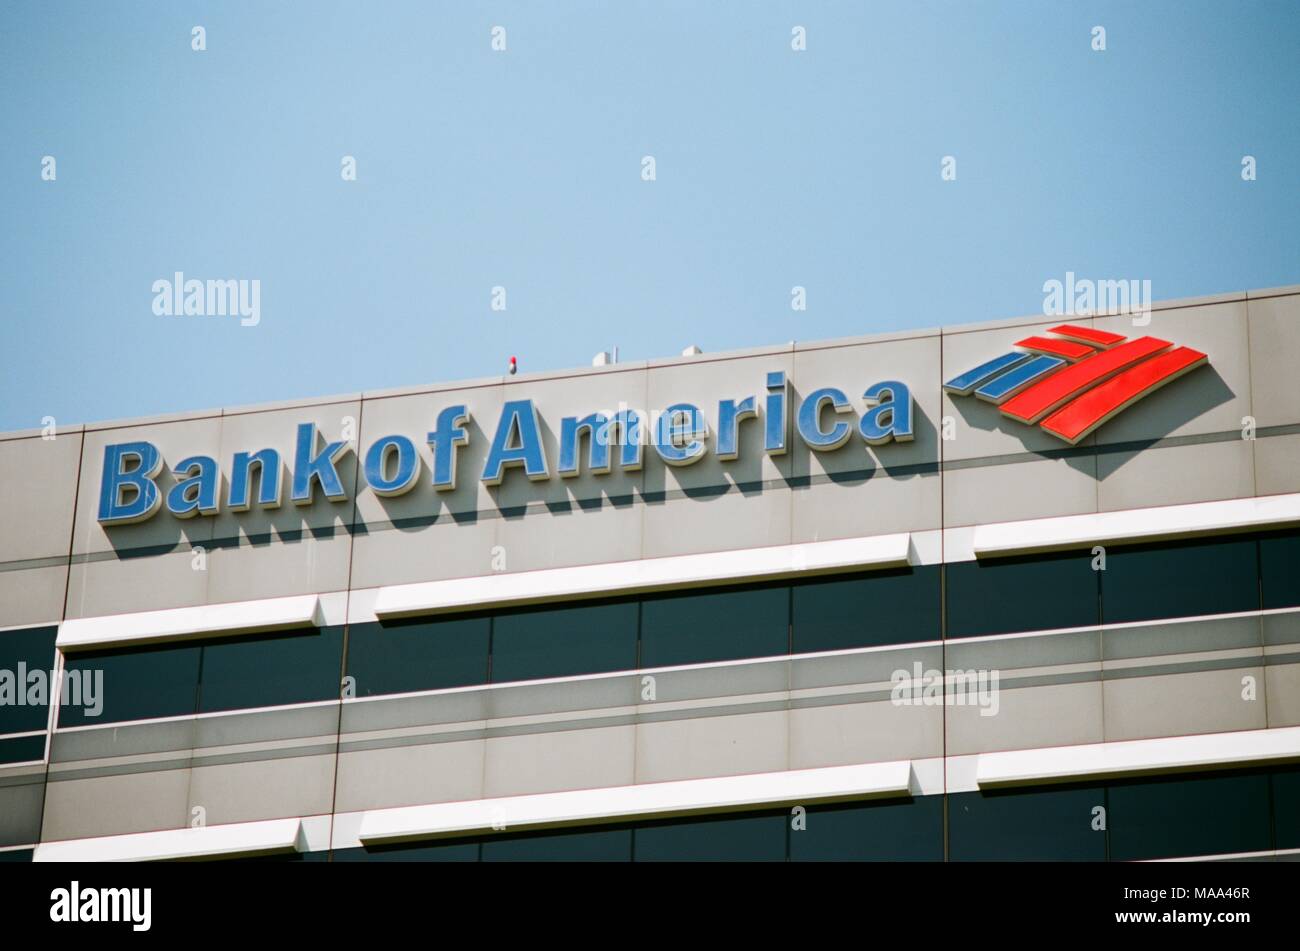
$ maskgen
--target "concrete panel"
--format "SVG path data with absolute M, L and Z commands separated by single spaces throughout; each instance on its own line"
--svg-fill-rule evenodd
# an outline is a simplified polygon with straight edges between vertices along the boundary
M 67 619 L 89 617 L 191 606 L 207 603 L 208 583 L 216 561 L 225 553 L 208 549 L 206 553 L 206 570 L 196 570 L 195 554 L 188 549 L 168 554 L 120 559 L 111 554 L 107 558 L 73 563 L 69 570 L 68 582 Z
M 1249 327 L 1252 406 L 1257 425 L 1262 427 L 1300 423 L 1300 387 L 1296 387 L 1296 367 L 1300 365 L 1300 295 L 1250 300 L 1247 305 Z
M 58 435 L 50 440 L 38 438 L 0 441 L 0 485 L 4 486 L 4 530 L 0 534 L 0 563 L 67 555 L 70 551 L 74 504 L 83 433 L 75 431 Z
M 722 495 L 696 498 L 675 498 L 648 504 L 644 510 L 642 557 L 653 557 L 790 544 L 792 535 L 791 518 L 792 492 L 782 487 L 746 494 L 734 489 Z
M 1111 679 L 1109 673 L 1104 685 L 1105 741 L 1139 739 L 1265 728 L 1267 724 L 1265 700 L 1262 689 L 1253 702 L 1242 698 L 1242 677 L 1252 676 L 1259 685 L 1265 684 L 1262 666 L 1244 666 L 1229 669 L 1200 671 L 1157 676 Z
M 53 772 L 47 785 L 41 841 L 47 841 L 182 828 L 189 826 L 190 815 L 188 810 L 190 774 L 189 768 L 171 768 L 158 770 L 81 778 L 63 779 Z
M 1032 687 L 1009 688 L 1003 683 L 998 690 L 996 713 L 986 716 L 978 705 L 950 705 L 946 711 L 946 752 L 952 755 L 1090 743 L 1103 741 L 1103 691 L 1101 681 L 1064 683 Z
M 402 738 L 392 737 L 393 745 L 360 748 L 346 743 L 339 757 L 335 812 L 342 812 L 482 798 L 485 746 L 482 739 L 425 743 L 402 742 Z
M 1095 435 L 1098 445 L 1175 436 L 1240 430 L 1242 417 L 1251 414 L 1250 365 L 1245 300 L 1202 306 L 1153 311 L 1148 326 L 1135 326 L 1131 317 L 1115 316 L 1095 319 L 1094 327 L 1131 337 L 1152 336 L 1207 353 L 1210 363 L 1159 389 L 1102 426 Z
M 474 520 L 441 522 L 416 528 L 394 528 L 369 530 L 355 535 L 352 542 L 352 562 L 351 585 L 353 589 L 482 575 L 491 571 L 501 520 L 493 516 Z
M 640 559 L 642 552 L 642 522 L 645 505 L 628 499 L 614 506 L 606 500 L 597 509 L 551 502 L 553 509 L 498 520 L 495 543 L 500 546 L 505 571 L 514 572 Z M 488 557 L 477 574 L 488 574 L 491 561 Z
M 635 751 L 636 727 L 627 725 L 586 729 L 569 729 L 493 737 L 487 740 L 483 795 L 487 798 L 580 789 L 630 785 L 635 781 Z
M 941 511 L 941 476 L 936 472 L 893 477 L 883 469 L 876 469 L 868 479 L 851 479 L 837 474 L 836 481 L 820 482 L 796 487 L 791 494 L 793 524 L 791 541 L 795 543 L 810 542 L 940 528 Z
M 788 769 L 788 713 L 784 710 L 775 711 L 640 722 L 637 726 L 636 758 L 636 783 L 651 782 L 774 771 Z
M 348 588 L 351 539 L 346 529 L 333 529 L 333 537 L 314 537 L 310 534 L 290 542 L 270 542 L 241 546 L 237 549 L 222 549 L 215 558 L 209 558 L 207 598 L 210 604 L 344 590 Z M 315 530 L 326 533 L 330 529 Z
M 1236 439 L 1231 441 L 1151 448 L 1141 451 L 1098 454 L 1099 510 L 1107 511 L 1214 500 L 1251 497 L 1255 493 L 1253 442 Z
M 1262 627 L 1258 616 L 1221 616 L 1194 621 L 1148 623 L 1102 630 L 1102 642 L 1105 662 L 1113 666 L 1125 661 L 1140 660 L 1152 663 L 1182 663 L 1215 659 L 1214 654 L 1220 654 L 1220 659 L 1246 652 L 1253 658 L 1262 655 Z M 1231 650 L 1233 655 L 1221 654 Z
M 943 482 L 944 494 L 943 509 L 946 527 L 1097 512 L 1098 488 L 1096 479 L 1097 459 L 1089 456 L 1062 459 L 1042 458 L 1018 463 L 952 468 L 944 473 Z
M 362 454 L 380 436 L 402 434 L 413 440 L 420 454 L 421 470 L 415 486 L 405 494 L 390 498 L 378 497 L 364 482 L 357 496 L 356 518 L 359 528 L 353 540 L 352 584 L 355 588 L 478 575 L 490 571 L 501 518 L 487 489 L 479 479 L 502 406 L 502 386 L 491 384 L 364 400 L 360 441 Z M 442 409 L 463 403 L 471 413 L 468 445 L 457 448 L 456 487 L 453 491 L 435 491 L 432 485 L 433 450 L 425 443 Z
M 1300 663 L 1272 664 L 1265 668 L 1264 693 L 1267 700 L 1267 726 L 1272 728 L 1300 726 Z
M 190 815 L 198 807 L 203 808 L 208 825 L 323 814 L 331 812 L 334 792 L 334 773 L 336 758 L 332 750 L 327 754 L 304 756 L 286 756 L 210 765 L 197 765 L 203 761 L 197 758 L 192 768 L 188 802 Z
M 1300 492 L 1300 434 L 1262 437 L 1253 441 L 1255 476 L 1255 491 L 1258 496 Z
M 47 567 L 21 570 L 0 571 L 0 628 L 55 623 L 62 619 L 69 568 L 65 564 Z
M 896 705 L 888 701 L 844 703 L 805 706 L 796 701 L 790 711 L 790 769 L 797 769 L 943 756 L 943 707 Z

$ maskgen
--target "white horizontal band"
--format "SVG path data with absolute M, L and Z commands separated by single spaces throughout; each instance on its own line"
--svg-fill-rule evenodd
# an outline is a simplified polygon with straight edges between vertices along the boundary
M 1207 767 L 1261 764 L 1300 758 L 1300 727 L 1231 732 L 979 754 L 975 779 L 980 788 L 1078 780 L 1102 779 Z
M 515 830 L 648 817 L 704 813 L 779 804 L 909 796 L 913 777 L 910 760 L 891 762 L 655 783 L 394 808 L 370 811 L 363 816 L 358 837 L 363 843 L 371 844 L 500 830 Z
M 973 546 L 977 558 L 1067 549 L 1109 542 L 1141 542 L 1218 532 L 1238 531 L 1300 523 L 1300 493 L 1057 517 L 975 526 Z
M 387 618 L 473 609 L 495 605 L 540 603 L 550 601 L 632 594 L 672 588 L 702 586 L 874 568 L 902 567 L 910 564 L 910 533 L 895 534 L 742 550 L 727 551 L 462 578 L 379 588 L 374 608 L 376 617 Z
M 41 843 L 37 845 L 33 857 L 35 862 L 64 862 L 155 861 L 177 859 L 303 851 L 306 845 L 301 836 L 302 821 L 298 818 L 272 820 L 140 833 Z
M 324 622 L 318 594 L 281 598 L 188 607 L 157 611 L 69 620 L 60 624 L 56 642 L 58 649 L 67 650 L 169 641 L 213 634 L 257 633 L 320 625 Z

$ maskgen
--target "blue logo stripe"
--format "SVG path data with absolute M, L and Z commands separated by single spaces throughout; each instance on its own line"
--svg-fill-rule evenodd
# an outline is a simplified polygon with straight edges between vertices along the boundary
M 976 390 L 975 396 L 994 403 L 1000 403 L 1026 387 L 1040 377 L 1062 366 L 1066 361 L 1056 357 L 1045 355 L 1039 355 L 1005 373 Z
M 1028 359 L 1030 354 L 1016 351 L 1005 354 L 974 368 L 944 384 L 944 389 L 957 395 L 970 395 L 975 387 L 1005 370 Z

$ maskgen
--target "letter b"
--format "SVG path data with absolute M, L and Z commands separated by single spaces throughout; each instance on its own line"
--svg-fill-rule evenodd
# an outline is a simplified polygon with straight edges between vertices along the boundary
M 127 524 L 147 520 L 159 509 L 162 498 L 154 479 L 162 468 L 162 456 L 153 444 L 143 441 L 106 446 L 101 481 L 98 521 L 104 525 Z M 130 498 L 124 498 L 124 492 L 130 492 Z

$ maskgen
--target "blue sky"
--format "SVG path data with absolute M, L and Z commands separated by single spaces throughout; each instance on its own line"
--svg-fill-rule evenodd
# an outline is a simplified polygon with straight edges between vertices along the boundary
M 38 427 L 45 415 L 71 423 L 503 374 L 512 354 L 525 372 L 588 365 L 593 354 L 618 344 L 623 361 L 673 355 L 692 342 L 709 351 L 1016 316 L 1041 310 L 1043 281 L 1065 276 L 1150 279 L 1157 300 L 1300 282 L 1300 5 L 1294 2 L 994 3 L 487 2 L 9 3 L 0 8 L 0 430 Z M 260 280 L 261 321 L 154 315 L 152 283 L 179 270 L 191 278 Z M 1241 156 L 1256 156 L 1258 180 L 1241 181 Z M 942 156 L 956 156 L 957 181 L 940 180 Z M 792 26 L 807 28 L 807 51 L 790 50 Z M 807 311 L 790 309 L 792 286 L 807 287 Z M 506 52 L 491 50 L 492 26 L 506 27 Z M 1106 27 L 1106 52 L 1091 50 L 1092 26 Z M 642 156 L 655 156 L 657 180 L 641 181 Z M 339 175 L 344 154 L 357 158 L 357 181 Z M 506 287 L 506 311 L 490 309 L 492 287 Z M 57 180 L 41 181 L 44 155 L 56 157 Z M 192 26 L 205 27 L 207 50 L 191 50 Z

